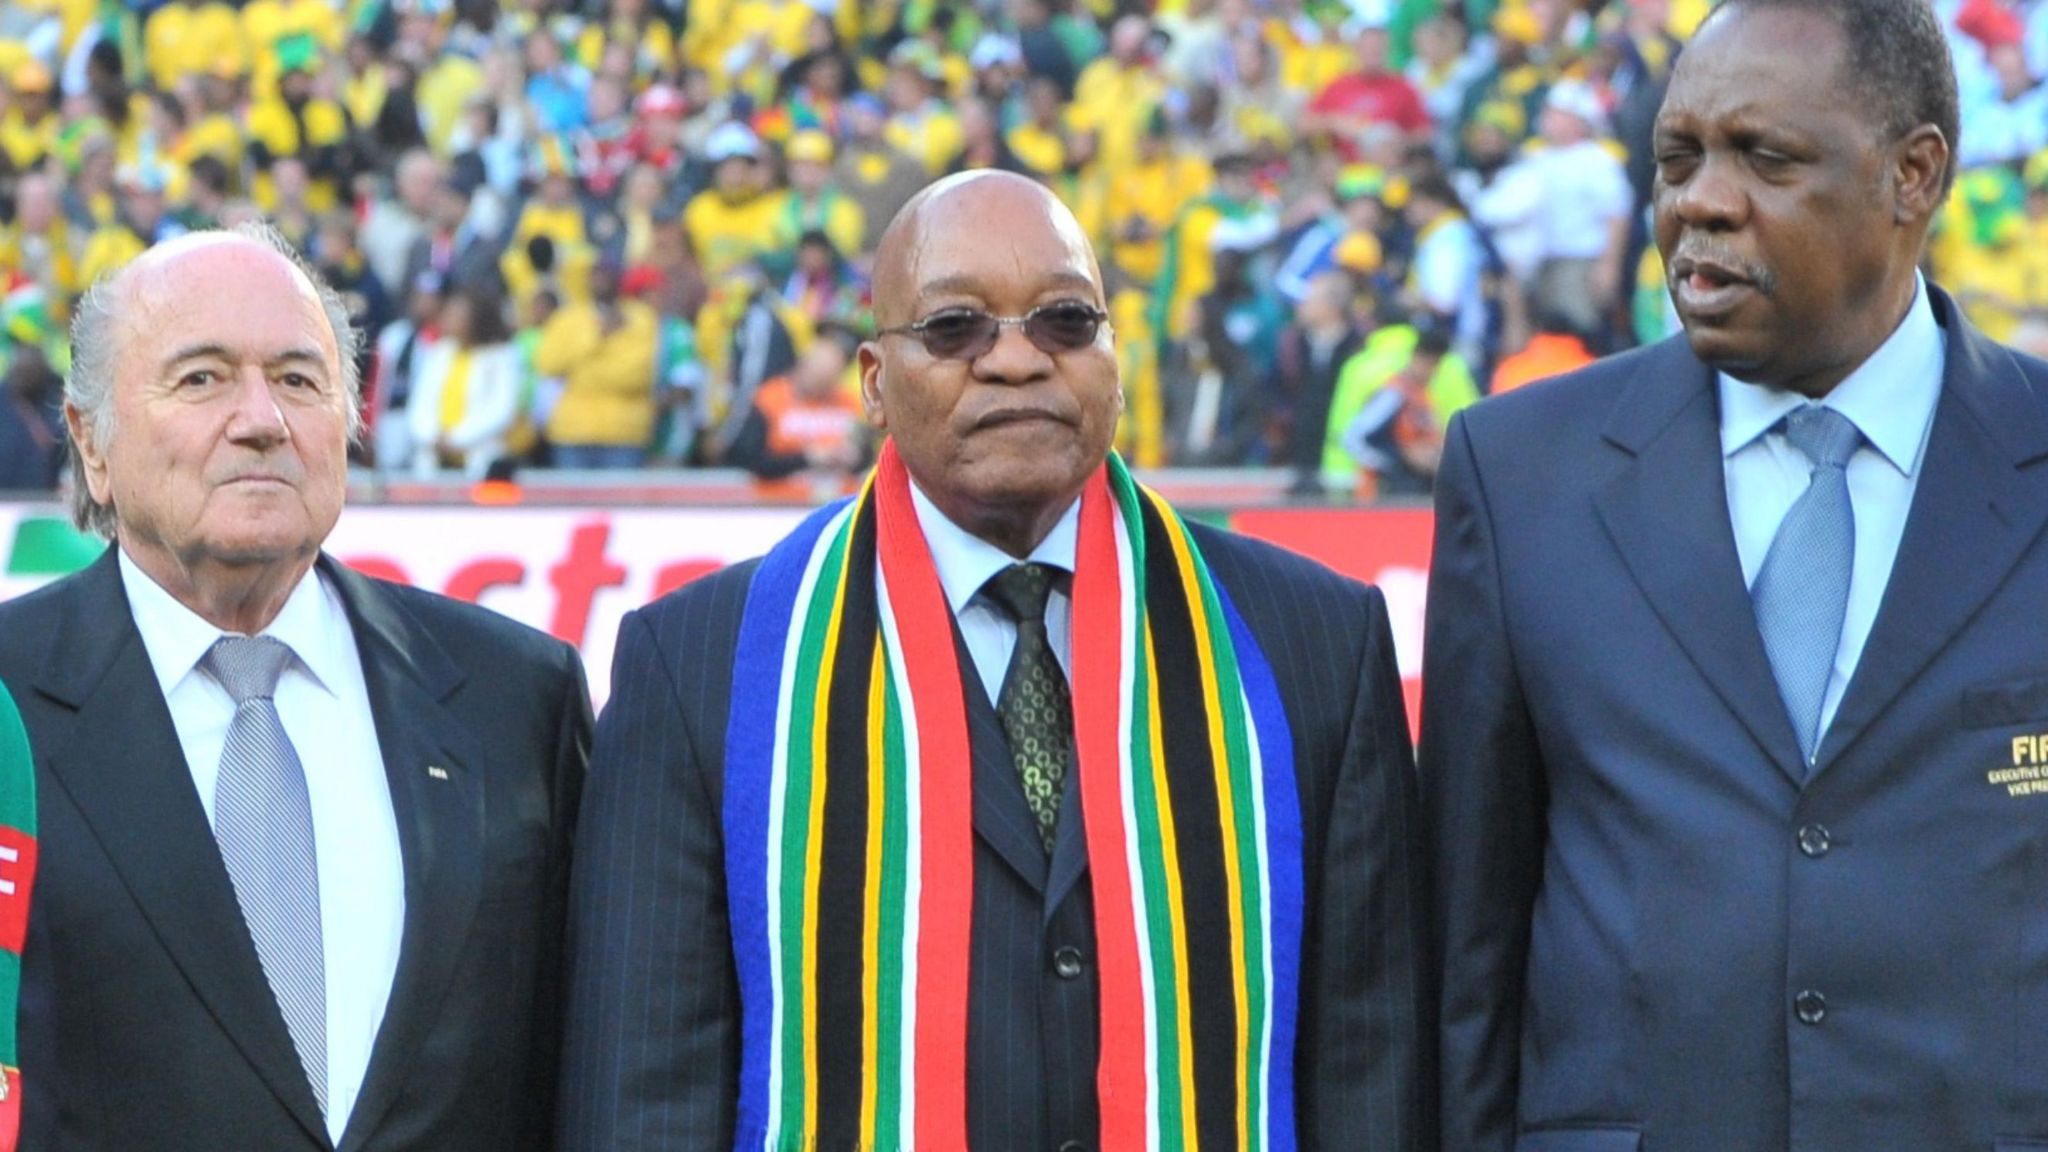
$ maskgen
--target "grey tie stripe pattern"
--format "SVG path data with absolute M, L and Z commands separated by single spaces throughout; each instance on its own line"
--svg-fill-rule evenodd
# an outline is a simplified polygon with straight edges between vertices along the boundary
M 1804 762 L 1812 769 L 1822 735 L 1821 720 L 1825 696 L 1842 632 L 1854 561 L 1855 526 L 1845 467 L 1864 437 L 1848 417 L 1820 405 L 1805 405 L 1784 418 L 1785 435 L 1813 464 L 1808 487 L 1782 519 L 1751 592 L 1759 628 L 1779 690 L 1797 734 Z
M 252 939 L 321 1112 L 327 1109 L 326 989 L 316 852 L 309 794 L 303 766 L 282 725 L 273 697 L 279 677 L 294 656 L 289 646 L 272 638 L 224 636 L 208 651 L 200 666 L 226 689 L 237 705 L 223 752 L 215 794 L 215 835 Z

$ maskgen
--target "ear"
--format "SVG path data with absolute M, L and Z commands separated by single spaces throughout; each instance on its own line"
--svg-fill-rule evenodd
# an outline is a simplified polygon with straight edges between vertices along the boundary
M 1950 144 L 1933 124 L 1922 124 L 1910 131 L 1894 145 L 1893 170 L 1896 223 L 1903 225 L 1930 220 L 1938 209 L 1944 196 L 1943 181 L 1950 162 Z
M 112 502 L 111 482 L 104 447 L 97 442 L 88 419 L 79 408 L 67 401 L 64 405 L 64 414 L 71 441 L 83 466 L 83 471 L 89 493 L 95 503 L 104 505 Z
M 876 428 L 886 431 L 888 427 L 883 394 L 880 382 L 881 370 L 880 346 L 874 341 L 865 341 L 859 347 L 856 354 L 862 402 L 867 419 Z

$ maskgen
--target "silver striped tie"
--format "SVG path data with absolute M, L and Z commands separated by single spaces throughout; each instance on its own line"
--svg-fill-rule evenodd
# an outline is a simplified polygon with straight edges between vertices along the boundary
M 324 959 L 316 851 L 309 796 L 304 769 L 282 725 L 272 694 L 294 652 L 273 638 L 224 636 L 210 649 L 200 666 L 227 690 L 237 706 L 228 732 L 215 791 L 215 835 L 251 936 L 317 1102 L 325 1114 L 327 1098 Z

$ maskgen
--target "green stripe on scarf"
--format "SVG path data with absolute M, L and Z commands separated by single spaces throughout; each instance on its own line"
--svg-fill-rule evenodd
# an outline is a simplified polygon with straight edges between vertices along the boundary
M 971 926 L 970 758 L 952 623 L 910 501 L 907 475 L 891 444 L 857 502 L 821 511 L 765 559 L 753 578 L 734 671 L 735 709 L 728 730 L 726 823 L 734 941 L 743 1005 L 739 1148 L 965 1146 L 965 949 Z M 1300 829 L 1289 732 L 1265 661 L 1178 516 L 1112 460 L 1084 493 L 1073 600 L 1077 770 L 1067 787 L 1081 787 L 1101 951 L 1102 1146 L 1181 1150 L 1220 1142 L 1286 1151 L 1294 1147 L 1291 1058 L 1301 917 Z M 1244 951 L 1217 956 L 1217 925 L 1240 924 Z M 861 909 L 820 908 L 826 889 L 842 903 L 857 872 Z M 819 989 L 830 973 L 839 979 L 821 1013 Z M 856 1019 L 844 982 L 861 985 Z M 840 1067 L 857 1050 L 862 1068 Z

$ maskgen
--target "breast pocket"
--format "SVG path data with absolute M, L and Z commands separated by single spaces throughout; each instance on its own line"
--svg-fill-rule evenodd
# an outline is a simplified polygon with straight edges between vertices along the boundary
M 2048 734 L 2048 675 L 1981 685 L 1965 690 L 1961 700 L 1962 721 L 1967 727 L 1988 728 L 2036 724 L 2043 734 Z
M 1572 1128 L 1529 1131 L 1519 1134 L 1515 1146 L 1515 1152 L 1641 1152 L 1642 1138 L 1640 1131 L 1627 1128 Z

